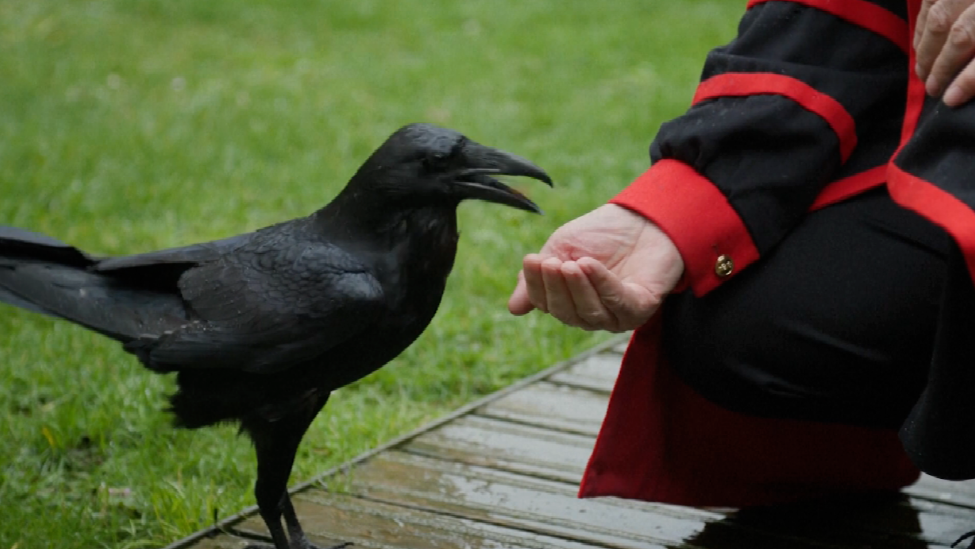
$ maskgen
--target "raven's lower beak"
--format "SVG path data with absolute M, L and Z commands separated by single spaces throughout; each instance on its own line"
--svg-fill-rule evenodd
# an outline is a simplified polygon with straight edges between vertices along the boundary
M 493 202 L 536 213 L 542 213 L 537 205 L 520 192 L 507 186 L 492 176 L 497 175 L 525 176 L 537 179 L 552 187 L 551 178 L 540 168 L 529 161 L 516 155 L 469 141 L 465 144 L 463 152 L 468 168 L 458 172 L 454 180 L 454 188 L 463 199 L 475 199 Z

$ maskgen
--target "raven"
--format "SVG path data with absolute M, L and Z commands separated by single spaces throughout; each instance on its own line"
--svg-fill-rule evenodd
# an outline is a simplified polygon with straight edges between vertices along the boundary
M 410 124 L 396 131 L 365 162 L 331 203 L 310 215 L 224 240 L 122 257 L 97 258 L 52 238 L 22 229 L 0 226 L 0 302 L 65 319 L 119 341 L 149 369 L 160 373 L 175 372 L 178 390 L 169 400 L 177 427 L 194 428 L 235 421 L 253 442 L 257 458 L 256 501 L 277 549 L 313 549 L 302 530 L 286 488 L 297 448 L 310 424 L 334 390 L 377 370 L 406 349 L 425 329 L 438 308 L 455 256 L 458 237 L 456 210 L 461 200 L 477 198 L 540 214 L 534 202 L 492 176 L 496 175 L 526 176 L 553 184 L 544 170 L 515 155 L 479 144 L 456 132 L 426 124 Z

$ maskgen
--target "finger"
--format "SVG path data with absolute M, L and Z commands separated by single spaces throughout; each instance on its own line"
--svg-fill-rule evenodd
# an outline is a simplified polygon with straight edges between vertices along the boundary
M 975 63 L 970 63 L 958 74 L 949 86 L 945 94 L 943 99 L 946 105 L 950 107 L 957 107 L 971 100 L 975 95 Z
M 586 274 L 577 262 L 565 262 L 562 267 L 562 272 L 575 305 L 576 311 L 581 320 L 587 324 L 591 329 L 598 329 L 612 331 L 618 331 L 618 319 L 605 305 Z
M 536 308 L 543 312 L 548 312 L 545 287 L 541 271 L 542 257 L 537 254 L 528 254 L 523 261 L 523 269 L 525 284 L 530 303 Z
M 576 307 L 561 271 L 562 263 L 560 259 L 552 257 L 544 260 L 541 266 L 543 280 L 545 287 L 548 312 L 554 317 L 566 324 L 573 326 L 581 327 L 586 325 L 576 313 Z
M 507 306 L 510 313 L 517 316 L 525 315 L 535 308 L 530 301 L 528 294 L 527 286 L 525 282 L 524 271 L 520 270 L 518 274 L 518 281 L 514 290 L 509 298 Z
M 919 77 L 926 82 L 926 91 L 932 95 L 940 95 L 947 82 L 939 79 L 931 79 L 933 66 L 936 59 L 951 45 L 946 45 L 953 26 L 955 22 L 967 6 L 968 0 L 936 0 L 931 2 L 927 10 L 921 37 L 916 48 L 916 71 Z
M 914 34 L 912 43 L 915 50 L 918 49 L 923 35 L 926 24 L 927 14 L 931 6 L 935 0 L 923 0 L 919 12 L 917 19 L 916 17 Z
M 627 285 L 600 262 L 587 258 L 583 258 L 578 261 L 607 309 L 615 315 L 618 320 L 618 329 L 623 331 L 637 328 L 646 322 L 656 311 L 659 306 L 660 301 L 652 295 L 649 291 L 634 284 Z
M 941 94 L 959 71 L 963 67 L 970 63 L 975 53 L 975 12 L 970 9 L 962 13 L 952 27 L 941 51 L 932 64 L 926 83 L 926 91 L 932 95 L 936 96 Z

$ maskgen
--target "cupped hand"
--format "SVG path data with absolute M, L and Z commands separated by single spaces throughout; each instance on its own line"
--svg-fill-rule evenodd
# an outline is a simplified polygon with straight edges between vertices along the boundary
M 926 92 L 935 97 L 942 96 L 946 105 L 956 107 L 975 97 L 975 15 L 975 0 L 923 0 L 916 23 L 913 43 L 916 53 L 916 71 L 919 78 L 925 82 Z
M 650 221 L 623 207 L 607 204 L 564 225 L 554 232 L 538 254 L 525 256 L 517 285 L 509 300 L 508 307 L 512 314 L 522 315 L 536 309 L 550 314 L 566 324 L 589 330 L 627 331 L 639 327 L 656 312 L 667 293 L 674 289 L 683 274 L 684 265 L 677 248 L 666 234 Z

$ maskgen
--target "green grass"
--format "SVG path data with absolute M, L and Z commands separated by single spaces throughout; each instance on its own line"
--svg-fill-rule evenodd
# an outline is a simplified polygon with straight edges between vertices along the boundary
M 659 125 L 688 106 L 707 49 L 730 38 L 745 0 L 617 1 L 329 1 L 259 2 L 167 0 L 0 0 L 0 223 L 42 231 L 99 254 L 130 253 L 223 237 L 308 213 L 331 199 L 370 151 L 402 123 L 426 121 L 452 127 L 477 140 L 533 159 L 556 178 L 554 191 L 529 181 L 521 186 L 548 212 L 543 218 L 483 203 L 461 207 L 462 236 L 458 260 L 439 314 L 420 341 L 384 369 L 337 394 L 312 426 L 300 451 L 292 481 L 302 480 L 466 403 L 607 338 L 570 329 L 540 315 L 512 318 L 504 309 L 522 254 L 536 250 L 556 227 L 606 200 L 648 165 L 647 146 Z M 253 457 L 248 443 L 229 427 L 187 432 L 174 430 L 162 408 L 173 379 L 151 374 L 111 342 L 72 326 L 0 306 L 0 549 L 158 547 L 209 524 L 215 512 L 226 516 L 252 503 Z

